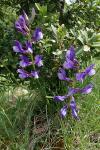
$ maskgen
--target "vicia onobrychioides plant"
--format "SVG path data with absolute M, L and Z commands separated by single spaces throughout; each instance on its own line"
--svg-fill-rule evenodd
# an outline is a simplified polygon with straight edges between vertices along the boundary
M 36 28 L 33 33 L 32 29 L 31 31 L 31 26 L 32 18 L 29 19 L 29 18 L 25 12 L 23 10 L 23 14 L 19 16 L 18 20 L 15 23 L 15 27 L 17 30 L 19 32 L 27 39 L 24 44 L 22 44 L 18 41 L 16 40 L 13 47 L 13 51 L 17 53 L 19 53 L 20 60 L 19 64 L 20 68 L 16 71 L 19 73 L 19 77 L 23 79 L 31 77 L 35 78 L 39 78 L 39 70 L 38 68 L 42 66 L 43 66 L 43 62 L 42 57 L 41 55 L 37 54 L 36 53 L 33 46 L 43 38 L 43 34 L 41 30 L 41 28 L 37 27 Z M 35 15 L 35 11 L 33 8 L 32 12 L 32 16 L 34 20 Z M 31 68 L 31 72 L 29 68 L 29 66 Z
M 68 93 L 62 96 L 54 96 L 54 100 L 57 102 L 61 102 L 66 101 L 66 103 L 63 107 L 62 109 L 61 107 L 60 113 L 61 117 L 65 117 L 68 113 L 69 112 L 71 112 L 72 116 L 76 119 L 79 119 L 78 114 L 78 110 L 76 106 L 75 98 L 76 94 L 80 93 L 81 94 L 88 94 L 92 91 L 93 87 L 94 86 L 90 83 L 84 87 L 81 88 L 77 87 L 76 88 L 77 82 L 81 82 L 82 85 L 86 77 L 95 75 L 94 64 L 92 64 L 85 69 L 85 70 L 81 72 L 80 69 L 81 66 L 80 65 L 77 59 L 76 60 L 75 50 L 73 46 L 71 46 L 69 50 L 66 53 L 65 62 L 63 63 L 63 67 L 60 67 L 58 73 L 58 78 L 63 81 L 67 82 L 68 88 Z M 70 71 L 69 76 L 67 74 L 68 71 Z

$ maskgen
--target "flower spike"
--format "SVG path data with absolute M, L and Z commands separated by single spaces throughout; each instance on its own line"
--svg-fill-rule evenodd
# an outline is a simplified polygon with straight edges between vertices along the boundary
M 91 93 L 92 89 L 93 89 L 93 85 L 91 84 L 89 84 L 82 88 L 75 87 L 74 85 L 77 85 L 77 81 L 83 82 L 83 80 L 84 80 L 86 76 L 93 76 L 95 74 L 94 65 L 94 64 L 91 65 L 84 70 L 86 71 L 80 72 L 79 71 L 79 63 L 76 58 L 75 53 L 74 47 L 72 45 L 69 50 L 66 53 L 66 58 L 62 68 L 60 67 L 58 71 L 58 76 L 59 80 L 67 81 L 68 87 L 68 93 L 63 96 L 54 96 L 54 100 L 57 102 L 61 102 L 66 101 L 67 104 L 63 106 L 63 109 L 62 107 L 60 111 L 60 115 L 63 119 L 66 116 L 69 109 L 71 110 L 71 115 L 72 113 L 73 118 L 78 119 L 79 119 L 78 115 L 78 111 L 76 105 L 75 98 L 74 100 L 74 95 L 79 94 L 77 93 L 83 94 L 87 94 Z M 64 69 L 68 69 L 70 70 L 72 79 L 68 77 L 66 77 L 66 70 Z M 76 80 L 74 80 L 74 77 L 76 77 Z M 69 83 L 72 82 L 71 84 Z M 72 74 L 73 72 L 73 76 Z

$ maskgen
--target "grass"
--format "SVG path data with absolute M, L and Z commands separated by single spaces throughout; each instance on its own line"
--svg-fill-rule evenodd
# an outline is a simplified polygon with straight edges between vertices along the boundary
M 56 110 L 54 109 L 59 109 L 51 100 L 43 98 L 38 91 L 29 89 L 27 86 L 15 85 L 10 84 L 6 80 L 3 82 L 0 93 L 0 150 L 100 150 L 100 114 L 99 116 L 100 109 L 100 72 L 99 67 L 100 61 L 94 60 L 96 64 L 96 68 L 97 72 L 92 81 L 94 83 L 95 87 L 92 93 L 86 96 L 83 96 L 77 99 L 77 103 L 79 110 L 80 121 L 76 121 L 72 119 L 68 118 L 61 120 Z M 8 83 L 7 85 L 4 83 Z

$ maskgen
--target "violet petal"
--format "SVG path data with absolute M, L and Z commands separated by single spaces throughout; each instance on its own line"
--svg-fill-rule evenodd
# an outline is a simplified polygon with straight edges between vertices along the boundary
M 39 67 L 43 66 L 42 56 L 40 55 L 36 55 L 35 58 L 34 62 L 36 66 L 37 65 Z
M 68 107 L 66 104 L 64 107 L 63 105 L 63 109 L 62 107 L 60 111 L 60 115 L 63 119 L 67 114 L 67 111 Z
M 43 39 L 43 34 L 40 28 L 36 28 L 34 32 L 32 37 L 33 41 L 38 41 L 42 39 Z
M 66 96 L 54 96 L 54 100 L 58 102 L 63 101 L 68 97 Z
M 91 93 L 92 89 L 93 89 L 93 85 L 92 84 L 88 84 L 88 85 L 81 89 L 81 93 L 83 94 L 87 94 Z

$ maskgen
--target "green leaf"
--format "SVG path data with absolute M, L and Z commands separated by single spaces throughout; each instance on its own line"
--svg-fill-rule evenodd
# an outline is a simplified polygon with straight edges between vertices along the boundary
M 35 3 L 36 8 L 40 11 L 41 9 L 41 7 L 39 3 Z
M 56 27 L 54 27 L 51 23 L 51 27 L 53 32 L 57 37 L 57 31 Z
M 100 47 L 100 42 L 92 42 L 94 43 L 90 46 L 95 47 Z

